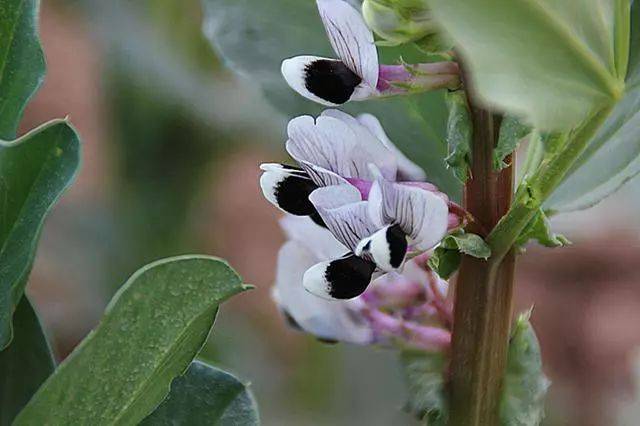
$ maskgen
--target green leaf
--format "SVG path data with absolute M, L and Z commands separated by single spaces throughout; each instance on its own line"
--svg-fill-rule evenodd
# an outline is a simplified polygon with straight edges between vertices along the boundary
M 445 237 L 428 260 L 429 267 L 437 273 L 442 279 L 447 279 L 459 268 L 462 258 L 461 254 L 465 254 L 476 258 L 487 259 L 491 256 L 491 249 L 483 239 L 478 235 L 462 231 L 458 231 Z
M 640 2 L 635 0 L 632 12 L 632 24 L 631 57 L 629 65 L 629 74 L 627 78 L 627 92 L 622 101 L 617 104 L 611 114 L 590 143 L 587 149 L 577 160 L 572 171 L 547 202 L 546 207 L 551 210 L 564 212 L 583 209 L 593 206 L 617 190 L 640 173 Z
M 508 166 L 504 160 L 510 154 L 515 151 L 522 139 L 526 136 L 531 133 L 532 129 L 513 116 L 505 116 L 500 127 L 500 132 L 498 142 L 493 154 L 493 166 L 495 170 L 501 170 Z
M 462 231 L 457 232 L 447 236 L 443 239 L 442 246 L 447 249 L 457 249 L 462 253 L 477 258 L 488 259 L 491 255 L 491 249 L 483 239 L 478 235 L 471 233 L 466 233 Z
M 529 321 L 530 313 L 525 313 L 518 318 L 511 336 L 509 348 L 507 365 L 504 382 L 503 398 L 501 404 L 501 424 L 507 426 L 534 426 L 540 424 L 544 416 L 544 399 L 550 383 L 543 373 L 540 349 L 535 333 Z
M 429 426 L 443 426 L 447 424 L 448 413 L 444 375 L 447 362 L 445 354 L 440 352 L 404 351 L 401 355 L 401 362 L 409 393 L 409 400 L 406 405 L 406 410 L 415 415 L 418 419 L 425 420 Z
M 560 234 L 556 234 L 551 230 L 551 226 L 547 217 L 544 211 L 541 208 L 523 231 L 516 242 L 516 246 L 523 246 L 530 240 L 534 239 L 540 244 L 546 247 L 560 247 L 572 244 L 567 238 Z
M 305 99 L 289 88 L 280 73 L 281 60 L 294 56 L 310 54 L 335 58 L 313 0 L 276 0 L 264 1 L 242 0 L 202 0 L 205 13 L 204 32 L 229 66 L 244 78 L 245 84 L 258 84 L 270 102 L 288 118 L 305 114 L 318 115 L 323 107 Z M 350 103 L 341 108 L 352 114 L 369 112 L 378 118 L 391 139 L 407 156 L 425 169 L 430 180 L 455 199 L 461 195 L 461 185 L 446 167 L 443 160 L 447 154 L 445 139 L 445 125 L 447 112 L 442 91 L 379 100 Z M 379 49 L 381 63 L 401 63 L 401 58 L 409 63 L 424 62 L 427 57 L 413 46 L 407 45 L 399 48 L 389 48 Z
M 73 128 L 64 120 L 54 120 L 13 141 L 0 141 L 0 348 L 6 347 L 12 339 L 11 317 L 23 293 L 34 258 L 38 240 L 44 219 L 47 213 L 73 179 L 79 164 L 79 139 Z
M 466 97 L 464 91 L 448 92 L 445 98 L 448 106 L 449 114 L 447 125 L 447 134 L 446 138 L 448 147 L 448 155 L 445 160 L 448 166 L 452 169 L 455 176 L 463 183 L 468 179 L 471 159 L 471 149 L 472 125 Z
M 185 256 L 158 261 L 147 266 L 134 274 L 112 299 L 99 325 L 81 343 L 44 384 L 16 419 L 15 425 L 80 424 L 136 424 L 156 408 L 168 393 L 171 381 L 184 372 L 203 345 L 214 321 L 219 304 L 228 298 L 246 289 L 240 278 L 225 262 L 215 258 L 196 256 Z
M 9 426 L 21 409 L 25 406 L 41 385 L 54 370 L 55 365 L 49 345 L 36 314 L 27 297 L 23 297 L 16 310 L 15 315 L 16 324 L 15 331 L 15 337 L 10 346 L 0 353 L 0 426 Z
M 469 0 L 465 1 L 429 0 L 435 16 L 453 38 L 470 70 L 474 86 L 483 99 L 508 113 L 525 117 L 530 124 L 541 130 L 568 130 L 579 124 L 594 112 L 620 99 L 624 91 L 624 78 L 627 69 L 629 0 Z
M 15 138 L 18 125 L 23 111 L 28 101 L 38 88 L 43 80 L 45 71 L 45 63 L 37 32 L 37 20 L 39 4 L 39 0 L 3 0 L 0 9 L 0 139 L 10 139 Z
M 457 248 L 453 249 L 448 249 L 441 246 L 435 249 L 433 253 L 429 258 L 428 262 L 428 266 L 442 278 L 446 280 L 457 271 L 460 265 L 462 258 L 461 254 Z
M 152 414 L 142 421 L 141 425 L 149 426 L 155 425 L 162 426 L 189 425 L 252 426 L 259 425 L 259 417 L 256 402 L 247 385 L 241 382 L 231 374 L 195 360 L 189 367 L 185 374 L 174 379 L 169 395 L 164 401 Z

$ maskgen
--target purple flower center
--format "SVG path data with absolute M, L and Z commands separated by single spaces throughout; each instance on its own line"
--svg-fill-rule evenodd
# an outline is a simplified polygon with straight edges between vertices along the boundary
M 356 178 L 346 178 L 346 180 L 360 191 L 363 200 L 368 200 L 369 193 L 372 186 L 372 182 L 367 180 Z

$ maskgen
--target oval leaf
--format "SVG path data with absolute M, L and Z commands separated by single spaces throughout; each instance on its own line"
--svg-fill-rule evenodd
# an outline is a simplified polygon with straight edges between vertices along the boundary
M 24 108 L 29 99 L 39 87 L 43 79 L 45 71 L 45 63 L 37 32 L 37 20 L 39 5 L 39 0 L 3 0 L 0 9 L 0 139 L 13 139 Z
M 246 289 L 240 278 L 223 260 L 206 257 L 187 256 L 158 261 L 143 268 L 134 274 L 112 299 L 98 327 L 92 331 L 44 384 L 17 418 L 14 425 L 81 424 L 136 424 L 147 416 L 166 396 L 173 378 L 183 373 L 204 343 L 213 324 L 219 303 Z
M 58 120 L 47 123 L 14 141 L 0 141 L 0 348 L 6 347 L 12 339 L 11 317 L 22 296 L 33 261 L 42 224 L 47 213 L 73 179 L 78 168 L 80 147 L 78 137 L 74 130 L 66 121 Z
M 469 0 L 465 1 L 429 0 L 434 14 L 454 39 L 471 71 L 471 75 L 479 95 L 488 102 L 515 115 L 522 115 L 537 128 L 545 130 L 557 130 L 570 129 L 585 119 L 595 110 L 612 103 L 622 96 L 628 55 L 628 0 Z
M 21 409 L 25 406 L 41 385 L 54 370 L 55 365 L 49 345 L 36 314 L 27 297 L 23 297 L 15 312 L 15 337 L 10 346 L 0 353 L 0 425 L 9 426 Z
M 288 87 L 280 72 L 281 62 L 285 58 L 306 54 L 334 57 L 314 0 L 274 0 L 257 2 L 252 0 L 203 0 L 205 14 L 204 31 L 211 42 L 232 69 L 245 78 L 246 84 L 258 84 L 263 90 L 268 100 L 288 117 L 307 114 L 318 115 L 323 107 L 305 99 Z M 454 198 L 459 198 L 461 186 L 451 171 L 447 169 L 443 160 L 448 154 L 445 140 L 447 112 L 442 91 L 381 100 L 348 103 L 343 109 L 351 114 L 372 113 L 378 118 L 394 143 L 410 158 L 425 169 L 430 180 Z M 401 57 L 408 62 L 424 62 L 425 56 L 416 49 L 406 45 L 402 48 L 389 48 L 379 49 L 382 63 L 399 63 Z
M 201 362 L 195 361 L 190 366 L 186 373 L 173 381 L 169 395 L 165 401 L 149 416 L 140 425 L 172 426 L 183 425 L 255 426 L 259 425 L 259 417 L 256 403 L 252 394 L 246 385 L 230 374 Z

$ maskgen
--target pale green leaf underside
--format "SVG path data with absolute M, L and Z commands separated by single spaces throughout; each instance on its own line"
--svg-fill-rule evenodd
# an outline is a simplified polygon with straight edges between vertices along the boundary
M 15 138 L 18 125 L 23 111 L 29 99 L 35 92 L 42 82 L 45 71 L 45 63 L 37 32 L 37 18 L 39 6 L 39 0 L 3 0 L 0 4 L 0 139 L 11 139 Z
M 78 168 L 80 146 L 78 137 L 74 130 L 65 120 L 55 120 L 40 127 L 13 141 L 0 141 L 0 350 L 12 340 L 11 317 L 23 293 L 34 257 L 40 232 L 45 216 L 52 206 L 71 182 Z
M 524 125 L 521 121 L 514 117 L 510 116 L 507 116 L 503 118 L 501 125 L 498 142 L 494 150 L 493 157 L 493 164 L 494 170 L 500 170 L 510 165 L 504 162 L 507 156 L 515 151 L 522 139 L 530 133 L 532 129 L 528 126 Z
M 141 422 L 142 426 L 203 425 L 232 426 L 259 426 L 259 417 L 256 403 L 248 385 L 244 384 L 231 374 L 198 361 L 194 361 L 183 376 L 179 376 L 173 381 L 169 395 L 155 411 Z
M 19 412 L 27 403 L 40 386 L 54 370 L 55 363 L 48 343 L 37 316 L 27 297 L 23 297 L 16 310 L 15 317 L 15 337 L 9 347 L 0 352 L 0 426 L 9 426 Z
M 168 393 L 171 381 L 184 372 L 206 340 L 215 317 L 219 303 L 245 289 L 238 275 L 224 262 L 214 258 L 195 256 L 185 256 L 160 261 L 149 265 L 135 273 L 112 299 L 99 325 L 83 341 L 44 384 L 17 418 L 15 425 L 48 425 L 71 424 L 110 425 L 116 424 L 129 425 L 137 424 L 156 408 Z
M 556 211 L 571 211 L 587 208 L 597 203 L 640 173 L 640 2 L 635 1 L 632 12 L 631 45 L 630 51 L 629 72 L 627 80 L 627 93 L 622 101 L 618 103 L 607 120 L 590 143 L 586 151 L 577 161 L 572 172 L 554 193 L 547 204 L 547 208 Z
M 464 183 L 468 179 L 470 166 L 472 125 L 465 92 L 462 90 L 448 93 L 445 98 L 449 110 L 449 114 L 447 124 L 447 134 L 446 138 L 448 147 L 448 155 L 445 161 L 459 180 Z
M 514 327 L 510 341 L 507 365 L 504 381 L 503 399 L 501 405 L 501 424 L 507 426 L 534 426 L 539 425 L 544 416 L 544 399 L 550 383 L 542 371 L 542 363 L 539 343 L 529 320 L 529 313 L 520 316 Z
M 409 399 L 406 405 L 406 409 L 418 418 L 423 419 L 430 426 L 442 426 L 447 423 L 448 415 L 448 405 L 445 381 L 446 359 L 443 353 L 435 352 L 403 351 L 401 355 L 401 362 L 409 393 Z
M 626 2 L 606 0 L 469 0 L 465 1 L 433 0 L 429 2 L 436 16 L 453 38 L 470 69 L 474 84 L 482 98 L 489 103 L 512 114 L 525 117 L 535 127 L 544 130 L 557 130 L 573 128 L 596 109 L 613 102 L 620 97 L 624 89 L 623 80 L 627 54 L 616 40 L 620 38 L 616 33 L 616 14 Z

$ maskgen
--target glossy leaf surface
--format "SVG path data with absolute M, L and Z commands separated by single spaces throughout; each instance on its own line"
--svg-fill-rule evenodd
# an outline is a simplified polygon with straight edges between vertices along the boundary
M 80 424 L 137 424 L 158 406 L 168 393 L 172 380 L 184 372 L 203 345 L 213 324 L 219 304 L 228 298 L 246 289 L 238 275 L 223 261 L 210 257 L 186 256 L 155 262 L 136 272 L 112 299 L 99 325 L 81 343 L 44 384 L 17 418 L 15 425 Z

